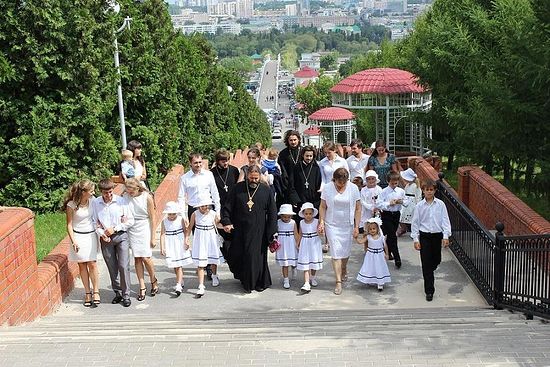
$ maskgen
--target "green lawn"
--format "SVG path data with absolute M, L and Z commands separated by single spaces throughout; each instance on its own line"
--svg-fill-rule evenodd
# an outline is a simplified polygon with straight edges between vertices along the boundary
M 54 212 L 56 213 L 37 214 L 35 218 L 36 253 L 37 257 L 37 262 L 39 262 L 63 239 L 66 235 L 66 226 L 65 213 L 61 212 Z

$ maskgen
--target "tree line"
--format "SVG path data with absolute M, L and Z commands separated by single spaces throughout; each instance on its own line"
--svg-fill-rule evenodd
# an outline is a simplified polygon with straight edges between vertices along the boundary
M 116 90 L 118 80 L 113 61 L 115 32 L 121 25 L 125 16 L 132 17 L 131 28 L 118 36 L 128 139 L 136 139 L 143 143 L 149 178 L 154 186 L 174 164 L 184 161 L 186 154 L 196 149 L 208 155 L 221 146 L 230 149 L 243 147 L 255 141 L 268 142 L 271 136 L 265 116 L 245 90 L 241 78 L 218 64 L 215 49 L 200 35 L 186 36 L 174 30 L 166 6 L 162 0 L 145 0 L 140 5 L 131 0 L 118 1 L 122 9 L 119 15 L 106 10 L 102 1 L 27 0 L 0 2 L 0 163 L 0 202 L 4 205 L 20 205 L 42 212 L 56 209 L 67 186 L 78 178 L 87 177 L 95 180 L 114 174 L 121 149 Z

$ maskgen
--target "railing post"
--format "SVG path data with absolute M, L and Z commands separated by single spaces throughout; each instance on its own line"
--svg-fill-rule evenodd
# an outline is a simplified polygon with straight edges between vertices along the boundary
M 493 278 L 494 282 L 493 295 L 493 307 L 496 309 L 501 309 L 502 298 L 504 290 L 505 268 L 505 241 L 503 232 L 504 228 L 504 224 L 498 221 L 495 226 L 497 232 L 495 236 L 495 247 L 493 272 L 494 270 Z

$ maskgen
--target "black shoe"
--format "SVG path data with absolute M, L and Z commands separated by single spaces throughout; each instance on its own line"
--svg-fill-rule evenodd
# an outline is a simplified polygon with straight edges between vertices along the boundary
M 207 279 L 210 280 L 212 280 L 212 272 L 210 264 L 208 266 L 207 264 L 206 271 Z
M 121 302 L 122 302 L 123 299 L 121 295 L 117 293 L 115 297 L 113 299 L 111 303 L 113 304 L 117 304 Z
M 128 298 L 124 299 L 123 298 L 122 305 L 125 307 L 129 307 L 131 304 L 131 300 Z
M 399 260 L 396 260 L 395 263 L 396 268 L 399 269 L 401 268 L 402 264 L 403 263 Z
M 258 292 L 262 292 L 266 289 L 264 288 L 259 286 L 254 289 Z
M 433 299 L 433 294 L 426 294 L 426 301 L 431 302 Z

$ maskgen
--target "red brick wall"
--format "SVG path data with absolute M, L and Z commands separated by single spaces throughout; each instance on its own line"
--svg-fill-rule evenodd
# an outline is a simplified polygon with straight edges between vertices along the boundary
M 513 235 L 550 233 L 550 223 L 534 211 L 496 180 L 479 168 L 475 166 L 459 167 L 459 194 L 461 199 L 488 229 L 494 229 L 496 222 L 502 222 L 505 227 L 504 234 Z
M 0 326 L 5 324 L 15 325 L 30 321 L 50 313 L 58 307 L 62 300 L 73 288 L 75 280 L 78 276 L 78 264 L 68 261 L 68 255 L 70 243 L 68 237 L 64 238 L 38 265 L 36 261 L 36 252 L 34 232 L 34 214 L 27 208 L 8 208 L 0 213 Z M 156 211 L 155 216 L 155 226 L 162 220 L 162 211 L 167 201 L 176 200 L 179 187 L 179 179 L 185 169 L 180 165 L 176 165 L 168 174 L 155 192 Z M 115 191 L 119 195 L 122 191 L 123 185 L 118 185 Z

